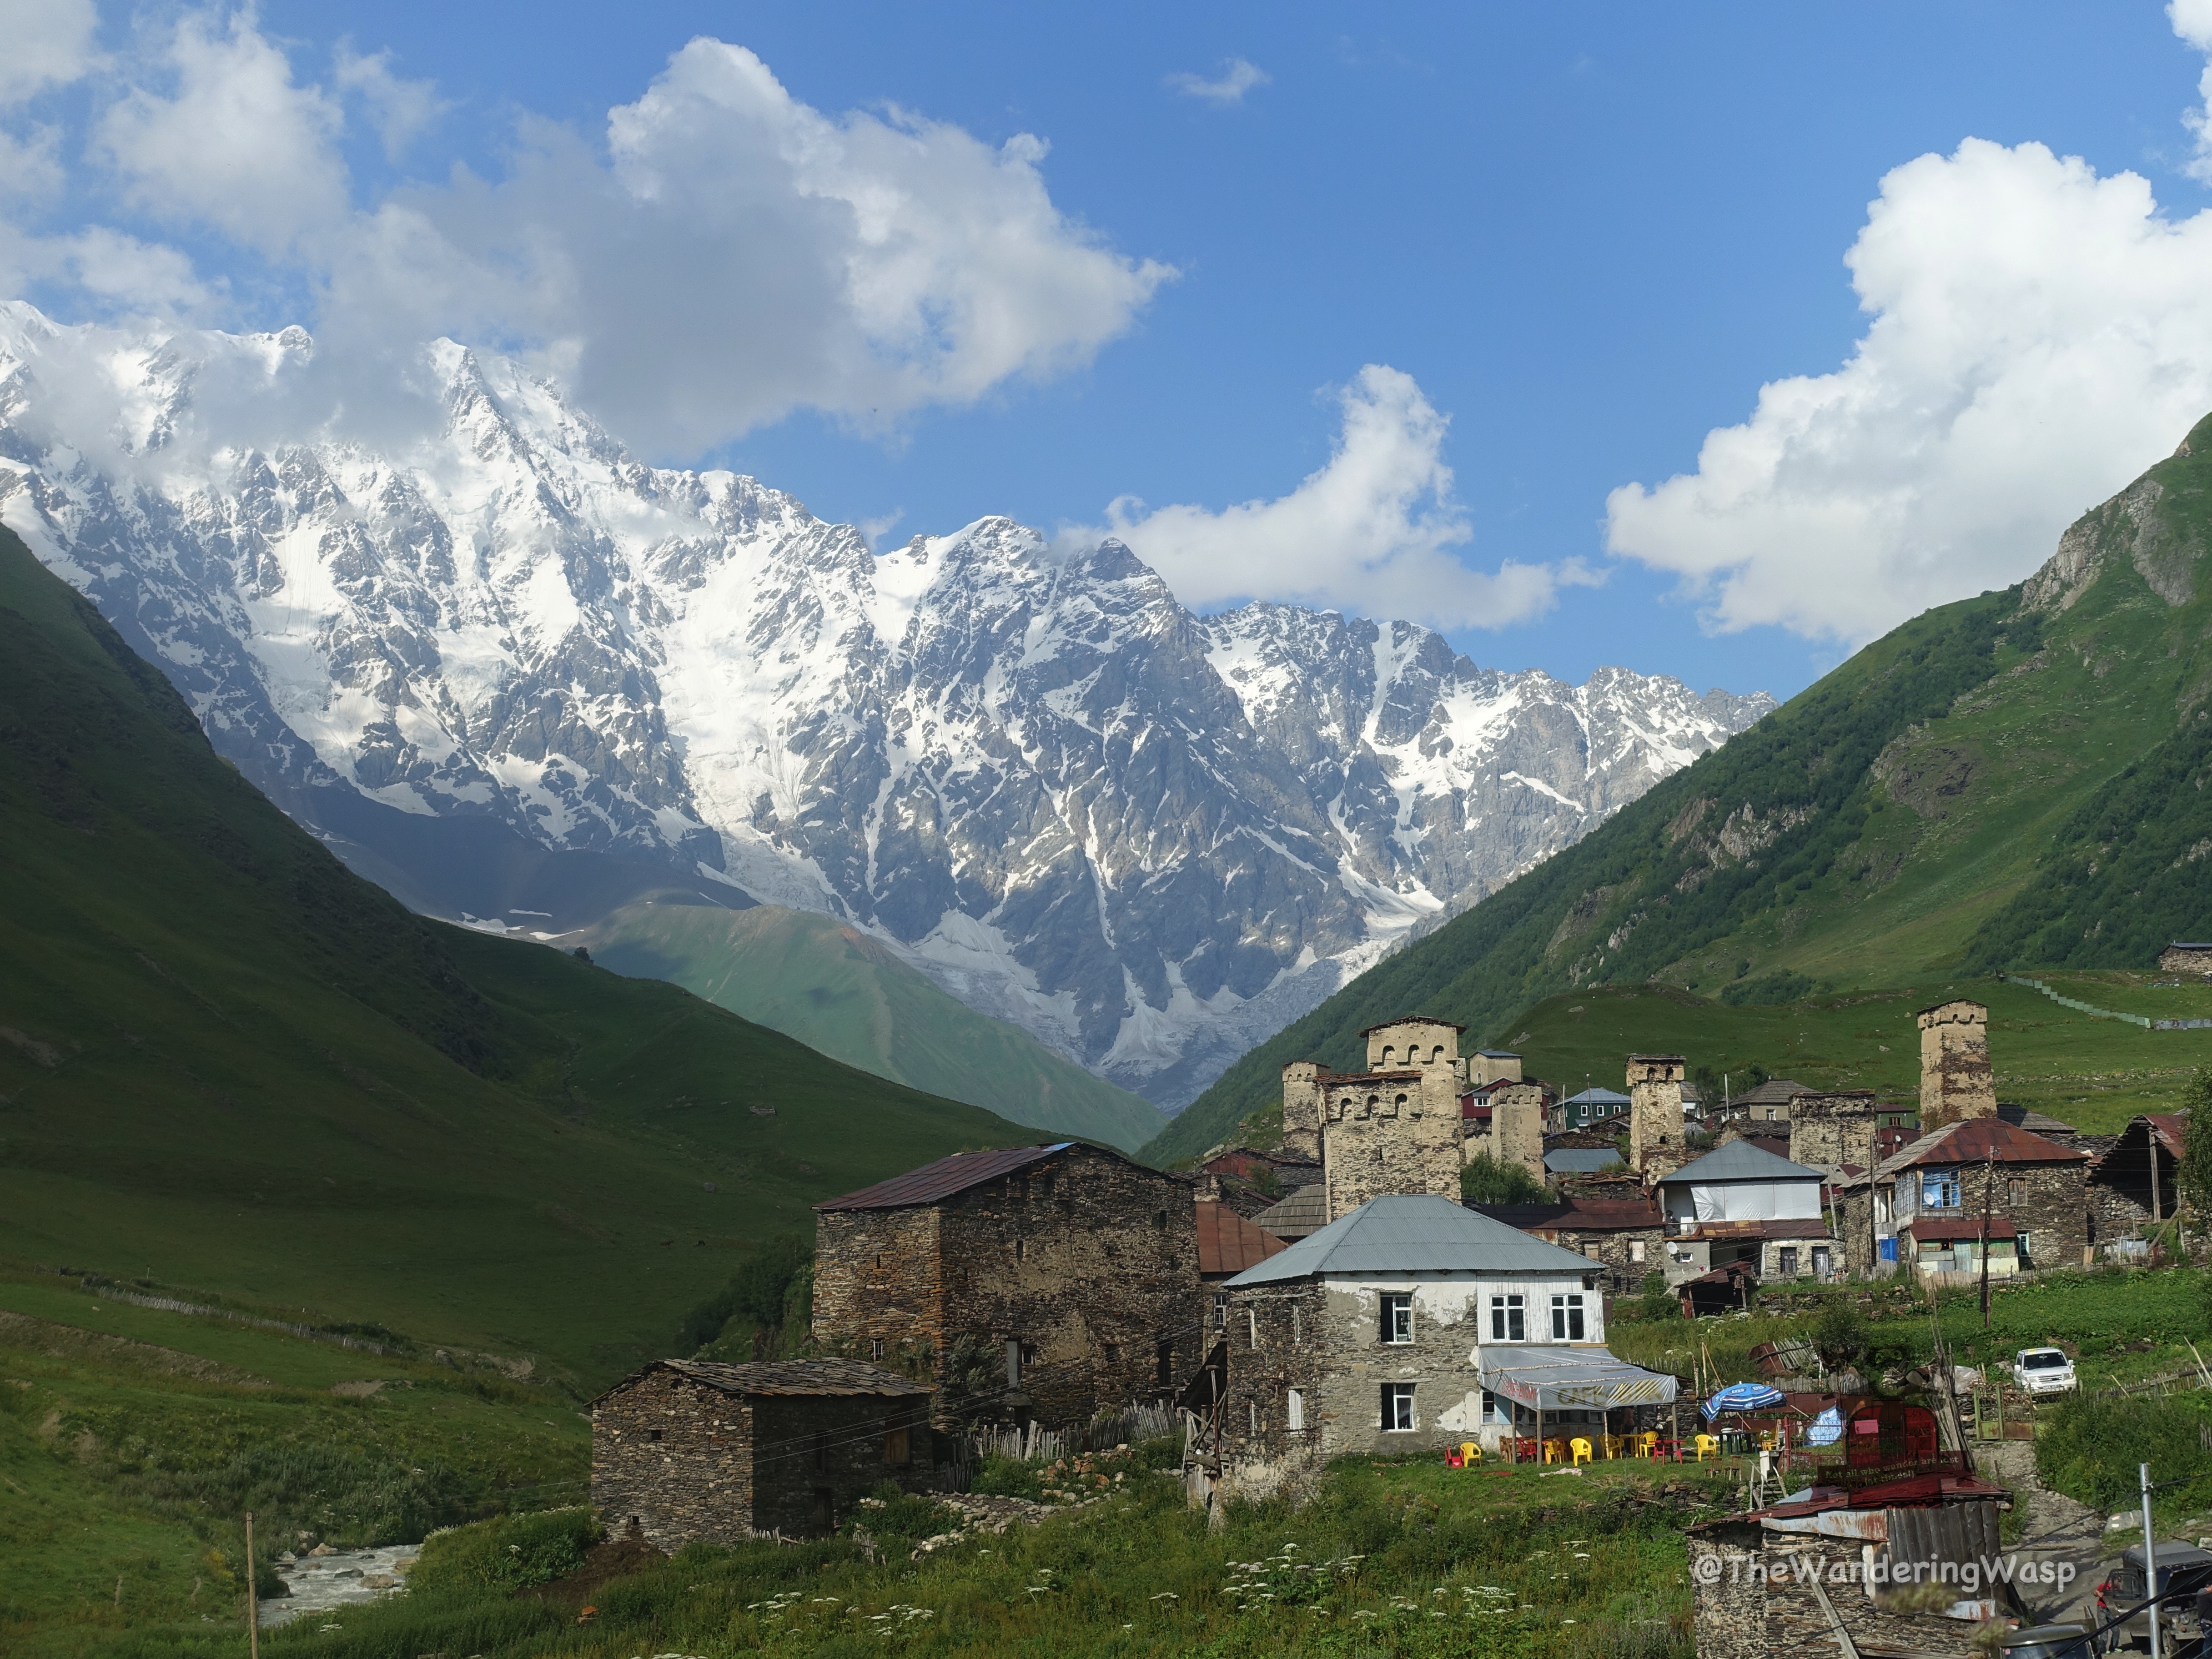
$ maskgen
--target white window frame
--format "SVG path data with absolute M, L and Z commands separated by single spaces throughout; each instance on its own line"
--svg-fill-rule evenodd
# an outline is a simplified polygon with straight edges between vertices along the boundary
M 1286 1395 L 1286 1429 L 1292 1432 L 1302 1432 L 1306 1429 L 1304 1392 L 1297 1389 L 1290 1389 Z
M 1418 1432 L 1418 1416 L 1415 1403 L 1415 1384 L 1408 1382 L 1389 1382 L 1382 1385 L 1382 1431 L 1386 1433 Z
M 1412 1346 L 1415 1340 L 1413 1317 L 1413 1294 L 1410 1291 L 1382 1293 L 1380 1341 L 1386 1346 Z
M 1498 1292 L 1491 1296 L 1491 1340 L 1499 1342 L 1525 1343 L 1528 1340 L 1526 1334 L 1526 1296 L 1516 1292 Z
M 1587 1340 L 1587 1315 L 1583 1294 L 1577 1292 L 1558 1292 L 1551 1297 L 1551 1318 L 1552 1338 L 1553 1341 L 1582 1341 Z

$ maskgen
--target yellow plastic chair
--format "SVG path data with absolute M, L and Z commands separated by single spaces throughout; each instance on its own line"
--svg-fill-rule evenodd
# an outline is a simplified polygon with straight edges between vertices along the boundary
M 1547 1437 L 1543 1443 L 1543 1462 L 1550 1463 L 1560 1462 L 1566 1449 L 1563 1443 L 1559 1437 Z
M 1589 1439 L 1577 1437 L 1571 1440 L 1571 1458 L 1574 1464 L 1579 1464 L 1591 1462 L 1593 1458 L 1592 1446 Z
M 1601 1437 L 1600 1448 L 1602 1456 L 1608 1461 L 1619 1459 L 1623 1456 L 1627 1442 L 1622 1437 L 1610 1434 L 1605 1434 Z
M 1636 1455 L 1648 1459 L 1656 1457 L 1660 1437 L 1656 1431 L 1649 1431 L 1635 1437 L 1638 1449 Z
M 1703 1462 L 1709 1455 L 1718 1455 L 1720 1449 L 1720 1442 L 1713 1436 L 1703 1432 L 1694 1436 L 1693 1443 L 1697 1462 Z
M 1482 1449 L 1478 1442 L 1462 1443 L 1460 1449 L 1465 1466 L 1471 1468 L 1478 1466 L 1484 1461 Z

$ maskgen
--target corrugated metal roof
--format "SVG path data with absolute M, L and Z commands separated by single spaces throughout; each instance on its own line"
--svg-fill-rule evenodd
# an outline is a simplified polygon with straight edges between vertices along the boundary
M 1569 1097 L 1565 1103 L 1569 1105 L 1579 1103 L 1626 1105 L 1632 1103 L 1630 1096 L 1600 1087 L 1594 1087 Z
M 1729 1181 L 1820 1181 L 1822 1172 L 1795 1163 L 1751 1144 L 1748 1139 L 1737 1139 L 1662 1178 L 1660 1184 L 1704 1183 Z
M 1228 1282 L 1232 1287 L 1298 1279 L 1322 1274 L 1384 1274 L 1426 1272 L 1588 1272 L 1591 1264 L 1585 1259 L 1439 1195 L 1379 1196 Z
M 923 1396 L 933 1393 L 933 1387 L 863 1362 L 844 1359 L 790 1360 L 738 1364 L 669 1358 L 653 1362 L 623 1377 L 590 1403 L 593 1405 L 621 1391 L 654 1370 L 671 1370 L 731 1395 L 770 1396 Z
M 862 1189 L 815 1204 L 817 1212 L 900 1207 L 933 1202 L 988 1181 L 1032 1166 L 1075 1144 L 1066 1142 L 1042 1146 L 957 1153 Z
M 1202 1276 L 1236 1273 L 1255 1266 L 1288 1248 L 1286 1241 L 1266 1231 L 1221 1202 L 1203 1202 L 1196 1205 L 1199 1270 Z
M 2000 1164 L 2087 1162 L 2088 1154 L 2007 1123 L 1996 1117 L 1976 1117 L 1947 1126 L 1919 1137 L 1877 1166 L 1876 1177 L 1892 1176 L 1907 1168 L 1921 1165 L 1996 1162 Z
M 1918 1241 L 1936 1242 L 1978 1239 L 1984 1235 L 1992 1239 L 2011 1239 L 2017 1237 L 2015 1224 L 2009 1220 L 1992 1218 L 1985 1223 L 1979 1218 L 1960 1220 L 1921 1218 L 1910 1222 L 1904 1230 Z
M 1276 1237 L 1288 1240 L 1301 1238 L 1319 1231 L 1328 1223 L 1326 1185 L 1316 1182 L 1297 1188 L 1287 1197 L 1253 1218 L 1255 1225 Z

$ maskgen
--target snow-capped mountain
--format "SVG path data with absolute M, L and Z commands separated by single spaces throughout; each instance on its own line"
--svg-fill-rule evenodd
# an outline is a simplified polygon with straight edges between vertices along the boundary
M 222 751 L 311 826 L 404 814 L 417 859 L 489 822 L 543 847 L 640 858 L 778 903 L 830 912 L 873 931 L 963 999 L 1172 1109 L 1228 1063 L 1409 934 L 1482 896 L 1774 705 L 1609 668 L 1583 685 L 1479 668 L 1426 629 L 1266 604 L 1200 618 L 1118 541 L 1072 552 L 997 517 L 877 556 L 861 535 L 745 477 L 645 466 L 542 380 L 443 341 L 414 366 L 415 418 L 385 417 L 375 440 L 295 423 L 290 440 L 260 434 L 312 379 L 315 344 L 306 334 L 149 336 L 58 326 L 22 304 L 0 307 L 0 516 L 173 677 Z

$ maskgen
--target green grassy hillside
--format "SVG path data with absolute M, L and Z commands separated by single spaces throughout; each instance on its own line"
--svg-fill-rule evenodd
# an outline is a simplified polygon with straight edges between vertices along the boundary
M 1161 1131 L 1167 1120 L 1155 1107 L 1056 1054 L 1019 1028 L 969 1009 L 872 939 L 827 916 L 769 906 L 735 910 L 694 904 L 641 903 L 623 907 L 573 939 L 588 948 L 594 960 L 623 974 L 663 978 L 856 1067 L 947 1097 L 964 1100 L 1024 1125 L 1135 1150 Z
M 2202 848 L 2212 821 L 2203 792 L 2212 659 L 2212 418 L 2172 458 L 2069 530 L 2059 559 L 2032 584 L 1931 611 L 1876 641 L 1747 732 L 1662 783 L 1585 839 L 1374 969 L 1235 1065 L 1147 1150 L 1162 1160 L 1200 1152 L 1277 1094 L 1280 1064 L 1297 1057 L 1355 1065 L 1361 1027 L 1408 1011 L 1460 1020 L 1482 1042 L 1510 1040 L 1522 1009 L 1580 988 L 1650 982 L 1778 1001 L 1814 990 L 1900 987 L 1958 972 L 2044 967 L 2146 969 L 2158 941 L 2212 928 Z
M 290 1308 L 346 1310 L 424 1340 L 532 1353 L 589 1382 L 664 1350 L 681 1312 L 723 1283 L 743 1251 L 807 1221 L 810 1202 L 960 1148 L 1034 1139 L 1004 1119 L 842 1066 L 665 983 L 625 978 L 543 947 L 486 938 L 421 919 L 342 866 L 215 755 L 169 684 L 9 534 L 0 531 L 0 833 L 9 877 L 0 886 L 0 1257 L 163 1279 Z

